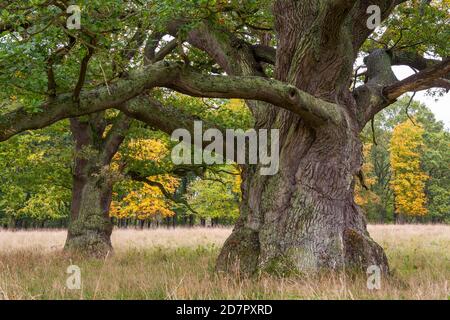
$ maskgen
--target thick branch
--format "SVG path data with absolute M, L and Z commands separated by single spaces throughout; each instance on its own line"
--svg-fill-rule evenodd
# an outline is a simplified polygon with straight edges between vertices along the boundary
M 164 105 L 149 95 L 143 94 L 120 107 L 121 110 L 130 117 L 140 120 L 155 129 L 171 135 L 173 131 L 180 128 L 184 128 L 193 134 L 194 130 L 194 121 L 202 120 L 203 124 L 206 129 L 216 127 L 212 124 L 210 124 L 197 117 L 178 108 Z
M 358 114 L 361 130 L 369 120 L 373 119 L 374 115 L 390 104 L 386 99 L 382 93 L 383 88 L 393 84 L 398 81 L 392 69 L 391 57 L 387 51 L 383 49 L 376 49 L 367 56 L 364 60 L 367 67 L 366 78 L 366 83 L 356 88 L 353 93 L 358 106 L 359 106 L 359 116 Z
M 359 87 L 354 90 L 354 96 L 359 107 L 360 113 L 359 119 L 360 119 L 361 128 L 379 112 L 394 102 L 401 95 L 408 92 L 424 90 L 437 86 L 444 86 L 441 82 L 446 80 L 440 78 L 449 76 L 450 70 L 450 59 L 448 58 L 443 61 L 436 63 L 409 77 L 401 81 L 397 79 L 392 70 L 392 60 L 399 62 L 399 58 L 392 58 L 391 52 L 381 49 L 376 49 L 365 60 L 367 67 L 367 83 Z
M 275 65 L 276 61 L 276 49 L 272 47 L 263 45 L 254 45 L 252 47 L 255 57 L 258 61 L 268 63 L 274 65 Z
M 155 32 L 151 34 L 150 34 L 147 40 L 144 50 L 144 64 L 147 65 L 153 62 L 156 50 L 160 41 L 163 36 L 163 34 L 159 32 Z
M 141 71 L 131 73 L 128 79 L 121 79 L 115 83 L 109 85 L 109 89 L 105 86 L 95 89 L 81 91 L 78 103 L 72 99 L 72 94 L 60 94 L 53 99 L 42 104 L 38 113 L 30 113 L 25 106 L 16 109 L 0 116 L 0 142 L 18 133 L 26 130 L 42 128 L 62 119 L 80 116 L 104 110 L 110 108 L 116 108 L 129 100 L 154 87 L 165 85 L 175 78 L 180 73 L 180 67 L 175 64 L 167 64 L 161 61 L 160 63 L 149 66 Z
M 88 46 L 86 55 L 84 57 L 81 62 L 80 69 L 79 78 L 75 87 L 73 95 L 73 99 L 78 102 L 80 93 L 84 85 L 89 61 L 91 58 L 94 52 L 94 48 L 93 47 L 89 47 Z M 90 43 L 91 45 L 95 45 L 95 41 L 93 38 Z
M 161 61 L 162 60 L 168 55 L 178 46 L 178 42 L 176 38 L 168 43 L 157 52 L 155 53 L 152 61 L 155 62 Z
M 425 90 L 433 87 L 436 80 L 442 77 L 447 77 L 450 73 L 450 58 L 448 58 L 443 61 L 430 67 L 425 69 L 420 72 L 413 75 L 401 81 L 399 81 L 387 87 L 383 88 L 383 95 L 390 101 L 394 100 L 403 94 L 408 92 L 415 91 Z
M 125 114 L 121 112 L 116 118 L 114 122 L 103 143 L 104 148 L 103 149 L 102 160 L 104 164 L 109 164 L 121 145 L 131 125 L 132 119 L 128 118 Z
M 412 51 L 400 50 L 392 50 L 392 65 L 405 65 L 417 70 L 421 71 L 427 68 L 429 68 L 442 62 L 440 60 L 423 58 L 424 57 L 416 52 Z M 431 83 L 431 87 L 439 88 L 443 88 L 450 91 L 450 73 L 449 73 L 441 78 L 438 78 Z
M 264 101 L 298 114 L 316 124 L 327 122 L 338 123 L 342 120 L 338 105 L 326 102 L 285 83 L 260 77 L 241 77 L 204 75 L 185 68 L 176 63 L 159 62 L 145 68 L 141 71 L 131 73 L 128 79 L 122 79 L 110 85 L 87 91 L 81 91 L 78 101 L 74 101 L 69 94 L 62 94 L 41 105 L 39 113 L 28 113 L 25 107 L 19 108 L 0 117 L 0 141 L 5 140 L 13 135 L 26 130 L 41 128 L 63 119 L 92 113 L 111 108 L 119 108 L 122 104 L 154 87 L 165 87 L 174 89 L 180 92 L 199 97 L 222 98 L 234 98 Z
M 392 56 L 392 65 L 405 65 L 418 70 L 423 70 L 436 64 L 441 62 L 440 60 L 423 58 L 424 57 L 416 52 L 408 50 L 395 50 L 395 48 L 391 50 Z
M 236 35 L 223 28 L 217 27 L 206 21 L 198 24 L 196 28 L 188 33 L 186 41 L 192 45 L 207 53 L 218 65 L 230 75 L 260 76 L 264 76 L 262 68 L 260 64 L 255 58 L 252 46 L 244 41 L 236 37 Z M 179 31 L 187 22 L 183 20 L 174 20 L 168 26 L 168 30 L 171 35 L 176 37 Z
M 263 59 L 257 57 L 255 53 L 258 52 L 262 53 L 261 47 L 256 48 L 239 38 L 234 34 L 224 28 L 218 27 L 206 21 L 204 21 L 188 34 L 186 41 L 195 47 L 205 52 L 229 75 L 250 76 L 267 77 L 261 63 Z M 255 117 L 259 122 L 273 112 L 271 110 L 276 111 L 276 108 L 267 103 L 256 103 L 253 101 L 246 101 L 247 105 Z M 178 31 L 187 22 L 180 20 L 176 20 L 169 24 L 168 29 L 170 34 L 177 36 Z
M 221 98 L 235 98 L 264 101 L 290 111 L 301 116 L 305 119 L 317 124 L 323 123 L 328 121 L 336 124 L 341 121 L 340 113 L 337 105 L 324 101 L 298 89 L 295 87 L 276 80 L 266 78 L 249 76 L 250 77 L 229 77 L 204 75 L 186 70 L 174 81 L 168 87 L 185 94 L 198 97 Z
M 59 62 L 65 55 L 67 55 L 74 46 L 76 42 L 76 38 L 69 36 L 69 43 L 63 47 L 55 51 L 47 60 L 47 73 L 48 89 L 47 91 L 49 96 L 53 97 L 56 95 L 57 85 L 54 72 L 54 64 Z
M 359 0 L 357 4 L 353 8 L 350 14 L 352 19 L 351 32 L 353 36 L 353 46 L 355 54 L 359 51 L 359 49 L 374 30 L 367 28 L 367 20 L 370 16 L 367 12 L 367 8 L 372 5 L 375 5 L 379 7 L 381 11 L 381 21 L 385 20 L 395 8 L 397 6 L 407 1 L 408 0 Z
M 119 107 L 128 116 L 144 122 L 155 130 L 159 130 L 169 135 L 170 135 L 177 129 L 181 128 L 186 129 L 193 137 L 195 133 L 194 122 L 202 120 L 202 127 L 204 131 L 210 129 L 216 129 L 222 132 L 223 136 L 226 136 L 226 129 L 199 117 L 198 116 L 187 112 L 179 108 L 163 104 L 149 95 L 144 94 Z M 207 146 L 211 143 L 207 141 L 203 141 L 202 148 Z M 235 144 L 234 157 L 238 154 Z M 233 158 L 228 160 L 234 161 L 237 159 Z M 224 160 L 227 155 L 223 154 Z

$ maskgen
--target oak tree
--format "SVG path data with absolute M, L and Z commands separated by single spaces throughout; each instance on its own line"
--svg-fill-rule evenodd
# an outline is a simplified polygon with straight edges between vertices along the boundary
M 37 1 L 31 8 L 23 1 L 7 1 L 3 4 L 0 24 L 2 69 L 1 78 L 7 97 L 13 92 L 22 95 L 19 101 L 7 103 L 0 116 L 0 141 L 24 131 L 44 127 L 59 120 L 84 116 L 94 120 L 106 109 L 118 109 L 123 117 L 137 119 L 169 135 L 177 128 L 193 129 L 193 123 L 199 116 L 148 95 L 152 89 L 159 88 L 165 92 L 175 91 L 195 97 L 244 99 L 251 112 L 255 129 L 280 129 L 280 171 L 274 176 L 259 175 L 260 165 L 242 165 L 242 198 L 239 218 L 218 259 L 217 268 L 224 271 L 238 266 L 244 272 L 287 267 L 303 271 L 364 269 L 370 265 L 377 265 L 387 272 L 388 264 L 382 248 L 368 235 L 364 214 L 354 201 L 354 185 L 362 164 L 362 145 L 359 134 L 371 119 L 405 93 L 437 87 L 449 89 L 450 61 L 448 57 L 448 41 L 442 40 L 448 31 L 447 15 L 440 14 L 449 1 L 363 0 L 336 0 L 154 1 L 82 1 L 83 21 L 80 31 L 65 28 L 67 1 Z M 109 242 L 110 229 L 102 215 L 104 211 L 101 206 L 111 194 L 110 189 L 98 188 L 100 180 L 90 180 L 78 193 L 88 198 L 80 204 L 89 220 L 87 238 L 94 234 L 97 241 Z M 102 119 L 99 124 L 89 121 L 72 121 L 80 136 L 78 146 L 82 147 L 86 143 L 104 146 L 102 129 L 106 127 Z M 143 33 L 144 41 L 135 51 L 139 58 L 134 57 L 123 67 L 124 58 L 120 56 L 132 34 Z M 158 51 L 152 49 L 166 35 L 175 39 L 168 49 L 177 51 L 171 58 L 155 59 L 159 52 L 165 56 L 164 46 Z M 408 65 L 418 72 L 402 80 L 397 79 L 391 67 L 396 65 Z M 384 25 L 374 33 L 368 6 L 378 6 Z M 394 18 L 413 14 L 423 16 L 404 28 Z M 110 148 L 98 151 L 100 162 L 111 157 Z M 354 66 L 364 55 L 364 68 L 355 73 Z M 25 80 L 8 82 L 17 71 Z M 119 128 L 127 122 L 117 118 Z M 205 129 L 216 125 L 207 121 Z M 429 37 L 430 31 L 442 36 Z

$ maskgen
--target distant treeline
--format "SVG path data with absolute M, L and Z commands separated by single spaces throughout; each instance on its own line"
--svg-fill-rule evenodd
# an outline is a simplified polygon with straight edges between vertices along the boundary
M 204 227 L 231 226 L 234 224 L 234 220 L 226 218 L 196 218 L 194 215 L 179 217 L 176 216 L 159 219 L 150 219 L 122 218 L 111 218 L 112 223 L 116 228 L 125 229 L 141 229 L 164 228 L 189 227 L 195 227 L 199 226 Z M 69 221 L 68 218 L 53 220 L 42 220 L 42 221 L 26 218 L 7 221 L 3 220 L 0 224 L 0 229 L 16 230 L 37 229 L 67 229 Z

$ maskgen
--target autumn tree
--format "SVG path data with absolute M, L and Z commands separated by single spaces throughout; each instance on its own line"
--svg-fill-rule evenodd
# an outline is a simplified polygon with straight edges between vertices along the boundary
M 426 204 L 425 185 L 429 177 L 424 173 L 421 167 L 421 149 L 424 147 L 423 136 L 424 129 L 408 120 L 395 127 L 392 137 L 390 149 L 391 154 L 390 159 L 393 175 L 391 182 L 391 186 L 394 192 L 395 198 L 395 212 L 399 215 L 403 215 L 422 216 L 427 214 Z
M 450 184 L 450 173 L 448 169 L 450 164 L 450 132 L 444 130 L 440 129 L 436 130 L 435 132 L 425 133 L 424 138 L 426 145 L 423 157 L 423 168 L 430 178 L 427 180 L 426 191 L 428 199 L 428 208 L 430 219 L 430 221 L 442 223 L 445 222 L 450 222 L 450 188 L 448 187 Z
M 130 128 L 132 121 L 124 112 L 113 112 L 106 110 L 76 118 L 70 117 L 71 130 L 75 143 L 74 169 L 70 220 L 65 249 L 80 251 L 98 256 L 104 255 L 112 249 L 110 238 L 113 227 L 110 218 L 110 211 L 115 178 L 111 171 L 112 160 L 118 151 Z M 92 43 L 82 47 L 80 51 L 86 51 L 80 62 L 80 69 L 73 95 L 72 100 L 78 101 L 81 88 L 85 86 L 86 78 L 95 78 L 95 69 L 91 66 L 96 63 L 95 67 L 100 70 L 110 95 L 107 78 L 122 77 L 140 49 L 145 39 L 143 32 L 138 23 L 137 31 L 120 35 L 116 39 L 118 44 L 116 48 L 110 48 L 109 53 L 111 60 L 105 65 L 106 73 L 102 66 L 102 60 L 94 61 L 106 53 L 101 51 L 98 57 L 94 56 L 98 35 L 88 33 L 83 35 Z M 173 43 L 166 46 L 158 56 L 155 51 L 161 35 L 151 35 L 147 41 L 144 49 L 143 64 L 148 65 L 163 59 L 174 48 Z M 78 40 L 73 36 L 69 34 L 69 43 L 65 51 L 56 51 L 54 55 L 49 57 L 51 64 L 58 55 L 67 55 Z M 49 65 L 46 72 L 50 74 L 49 84 L 56 89 L 57 83 L 53 77 L 53 65 Z M 108 43 L 114 36 L 101 38 Z M 115 6 L 116 14 L 123 8 L 120 6 Z M 154 103 L 158 103 L 150 95 L 146 97 Z M 117 23 L 119 19 L 114 17 L 110 23 Z M 89 73 L 89 64 L 93 70 Z M 95 25 L 95 28 L 103 27 Z
M 167 0 L 130 2 L 108 0 L 101 2 L 83 1 L 83 28 L 77 31 L 65 30 L 67 2 L 40 2 L 29 12 L 24 1 L 2 3 L 0 54 L 3 70 L 0 80 L 5 88 L 5 100 L 15 91 L 22 96 L 18 102 L 7 102 L 0 115 L 0 141 L 24 131 L 44 127 L 61 119 L 87 116 L 94 119 L 106 109 L 118 109 L 124 117 L 135 118 L 169 135 L 177 128 L 193 129 L 193 121 L 201 118 L 185 109 L 176 107 L 162 99 L 155 102 L 149 93 L 156 87 L 166 92 L 175 91 L 195 97 L 244 99 L 252 115 L 254 129 L 280 129 L 280 171 L 272 176 L 260 176 L 261 165 L 242 165 L 242 200 L 240 204 L 240 216 L 231 236 L 225 243 L 217 263 L 218 270 L 229 270 L 237 266 L 244 272 L 288 267 L 304 271 L 365 269 L 369 265 L 379 265 L 387 272 L 388 264 L 383 249 L 370 238 L 362 210 L 354 203 L 354 185 L 362 164 L 362 145 L 359 135 L 367 123 L 404 93 L 438 87 L 448 88 L 450 65 L 448 43 L 443 35 L 448 31 L 447 15 L 441 13 L 448 1 L 364 0 L 288 0 L 206 1 L 184 2 Z M 96 243 L 108 245 L 110 233 L 103 207 L 112 191 L 98 179 L 82 187 L 74 185 L 75 195 L 87 197 L 79 203 L 89 221 L 79 231 L 85 244 L 93 235 Z M 177 53 L 173 58 L 148 64 L 142 57 L 151 35 L 174 36 Z M 119 70 L 121 64 L 110 63 L 106 71 L 104 65 L 122 51 L 124 39 L 138 29 L 143 30 L 145 41 L 136 53 L 141 59 L 132 58 L 124 72 L 112 72 L 115 65 Z M 101 130 L 92 135 L 92 130 L 107 128 L 102 119 L 99 126 L 91 122 L 74 123 L 80 135 L 79 151 L 84 143 L 105 146 Z M 399 81 L 392 70 L 393 65 L 409 65 L 418 73 Z M 369 6 L 376 6 L 384 24 L 374 32 Z M 73 49 L 72 59 L 63 60 L 53 55 L 60 48 Z M 27 79 L 13 87 L 8 78 L 19 70 Z M 355 73 L 354 67 L 362 55 L 365 66 Z M 110 148 L 105 148 L 100 159 L 110 159 Z M 87 59 L 97 62 L 98 68 L 88 68 Z M 205 129 L 218 126 L 212 121 L 205 121 Z M 410 24 L 413 14 L 420 15 L 420 19 Z M 127 124 L 120 118 L 115 119 L 119 127 Z M 95 71 L 86 82 L 86 70 Z M 403 22 L 408 23 L 408 31 L 400 27 Z M 55 79 L 65 87 L 55 86 Z
M 172 209 L 172 205 L 158 187 L 143 183 L 142 185 L 133 185 L 129 186 L 127 193 L 123 198 L 113 201 L 110 216 L 120 219 L 133 218 L 143 221 L 154 218 L 160 218 L 171 217 L 175 214 Z M 164 179 L 164 182 L 157 181 L 157 183 L 161 183 L 168 192 L 174 192 L 178 181 Z
M 163 141 L 156 139 L 138 139 L 131 137 L 124 144 L 115 157 L 113 165 L 113 169 L 119 174 L 126 174 L 127 169 L 134 173 L 116 186 L 116 192 L 111 211 L 110 216 L 120 219 L 127 218 L 132 218 L 143 220 L 158 217 L 172 217 L 175 213 L 173 210 L 174 204 L 171 200 L 179 184 L 178 178 L 169 174 L 164 174 L 164 168 L 161 168 L 163 160 L 169 153 L 167 146 Z M 138 171 L 137 177 L 143 177 L 137 181 L 132 180 L 136 177 Z

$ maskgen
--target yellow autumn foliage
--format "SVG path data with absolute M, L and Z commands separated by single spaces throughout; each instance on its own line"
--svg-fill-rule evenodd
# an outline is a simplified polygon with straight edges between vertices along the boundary
M 128 144 L 129 154 L 131 154 L 135 160 L 150 160 L 157 161 L 163 158 L 167 154 L 168 150 L 166 146 L 162 141 L 155 139 L 132 139 Z
M 110 215 L 117 218 L 135 218 L 143 220 L 159 216 L 160 217 L 169 217 L 174 215 L 174 212 L 170 209 L 171 207 L 170 201 L 166 198 L 158 187 L 142 184 L 142 187 L 138 190 L 131 191 L 121 202 L 113 201 L 111 206 Z M 169 175 L 161 175 L 163 176 L 152 177 L 152 180 L 161 183 L 169 193 L 173 193 L 179 185 L 179 180 Z
M 245 101 L 240 99 L 230 99 L 228 103 L 224 106 L 227 108 L 232 111 L 240 112 L 244 107 L 245 109 Z
M 422 216 L 427 214 L 427 210 L 426 206 L 427 200 L 425 193 L 425 183 L 430 177 L 421 170 L 421 152 L 424 146 L 423 136 L 424 130 L 420 125 L 416 125 L 408 120 L 395 127 L 393 133 L 390 145 L 390 160 L 392 171 L 392 178 L 390 186 L 394 193 L 395 197 L 395 207 L 396 213 L 400 214 L 416 216 Z
M 139 183 L 139 189 L 130 187 L 130 192 L 120 201 L 113 201 L 111 205 L 110 216 L 118 218 L 135 218 L 144 220 L 155 217 L 169 217 L 175 215 L 171 208 L 171 202 L 164 195 L 159 187 L 143 183 Z M 127 156 L 132 158 L 133 161 L 159 161 L 167 154 L 168 150 L 163 142 L 156 139 L 131 139 L 127 146 Z M 165 174 L 148 177 L 149 180 L 160 183 L 169 193 L 174 193 L 179 185 L 179 180 L 171 175 Z M 114 159 L 119 162 L 123 157 L 119 152 Z
M 369 189 L 368 191 L 362 186 L 359 180 L 356 181 L 355 190 L 355 195 L 354 199 L 356 203 L 360 206 L 364 206 L 370 203 L 376 203 L 380 201 L 379 196 L 370 190 L 370 187 L 374 185 L 377 181 L 376 177 L 373 173 L 373 164 L 370 160 L 370 154 L 373 146 L 370 142 L 363 145 L 363 152 L 364 162 L 361 169 L 364 177 L 364 183 Z

